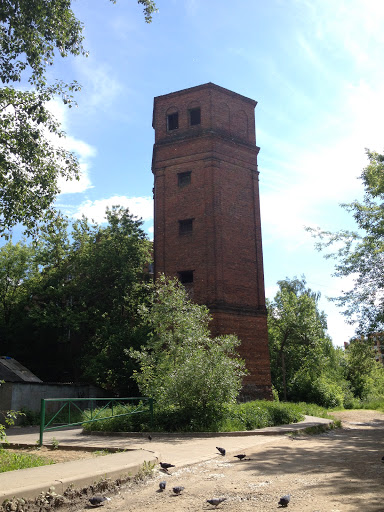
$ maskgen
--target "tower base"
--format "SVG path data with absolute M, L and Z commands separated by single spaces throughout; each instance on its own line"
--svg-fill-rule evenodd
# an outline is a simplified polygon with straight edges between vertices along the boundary
M 267 316 L 265 308 L 247 311 L 243 308 L 219 308 L 214 306 L 210 308 L 212 316 L 212 320 L 210 325 L 210 329 L 213 336 L 234 334 L 240 339 L 241 343 L 238 349 L 241 358 L 245 360 L 248 373 L 243 380 L 243 385 L 240 398 L 243 402 L 258 399 L 273 400 L 271 381 L 270 362 L 268 343 Z

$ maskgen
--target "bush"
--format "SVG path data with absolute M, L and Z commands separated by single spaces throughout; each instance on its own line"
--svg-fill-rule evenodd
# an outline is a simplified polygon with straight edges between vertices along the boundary
M 325 377 L 321 376 L 313 382 L 312 388 L 310 394 L 310 401 L 320 405 L 327 408 L 341 407 L 344 403 L 344 393 L 342 387 L 337 384 L 333 382 L 328 381 Z
M 207 308 L 190 301 L 185 289 L 178 280 L 167 280 L 164 276 L 160 276 L 155 285 L 150 307 L 141 307 L 141 315 L 143 323 L 148 326 L 149 333 L 146 345 L 139 350 L 128 350 L 129 356 L 138 362 L 139 370 L 132 375 L 139 387 L 141 394 L 155 399 L 160 413 L 158 424 L 162 426 L 167 422 L 168 417 L 174 418 L 179 427 L 186 430 L 207 429 L 215 429 L 225 404 L 235 403 L 241 389 L 242 378 L 246 374 L 245 365 L 236 351 L 241 342 L 233 335 L 221 336 L 212 339 L 209 329 L 210 316 Z
M 297 422 L 303 419 L 303 406 L 289 403 L 280 403 L 265 401 L 255 401 L 239 404 L 227 404 L 212 417 L 209 410 L 205 411 L 201 410 L 201 414 L 196 416 L 196 410 L 183 409 L 172 406 L 154 411 L 154 422 L 151 427 L 149 413 L 142 413 L 114 418 L 110 418 L 111 411 L 106 409 L 100 414 L 107 418 L 100 421 L 83 425 L 84 430 L 98 430 L 114 432 L 121 431 L 150 431 L 183 432 L 200 432 L 209 431 L 216 432 L 220 431 L 225 432 L 251 430 L 272 426 Z

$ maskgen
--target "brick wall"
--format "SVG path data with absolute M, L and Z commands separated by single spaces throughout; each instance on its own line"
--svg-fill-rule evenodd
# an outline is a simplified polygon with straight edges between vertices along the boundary
M 153 160 L 155 211 L 154 243 L 155 259 L 155 274 L 162 273 L 171 276 L 178 276 L 180 272 L 193 271 L 193 284 L 188 285 L 195 301 L 209 306 L 213 315 L 212 334 L 237 334 L 242 342 L 240 351 L 245 360 L 250 373 L 244 382 L 244 391 L 246 395 L 270 397 L 270 375 L 266 320 L 258 185 L 257 156 L 259 149 L 256 145 L 254 115 L 256 102 L 212 84 L 205 85 L 155 98 L 153 121 L 155 136 Z M 201 124 L 189 127 L 189 108 L 201 108 Z M 167 131 L 167 115 L 178 112 L 178 129 Z M 178 174 L 191 172 L 190 185 L 179 187 Z M 180 221 L 192 219 L 192 231 L 180 235 Z

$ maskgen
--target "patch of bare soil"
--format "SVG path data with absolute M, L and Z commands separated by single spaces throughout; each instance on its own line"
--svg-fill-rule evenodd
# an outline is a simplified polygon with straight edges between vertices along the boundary
M 216 510 L 205 500 L 222 497 L 227 498 L 216 509 L 225 512 L 242 512 L 253 511 L 267 512 L 279 510 L 278 503 L 280 497 L 286 494 L 292 495 L 287 511 L 306 512 L 384 512 L 384 465 L 380 459 L 384 454 L 384 415 L 375 411 L 348 411 L 334 414 L 344 421 L 344 427 L 315 436 L 303 435 L 292 437 L 286 436 L 246 451 L 247 460 L 240 461 L 233 456 L 238 453 L 228 453 L 225 457 L 217 456 L 203 463 L 183 468 L 172 468 L 169 475 L 156 468 L 153 478 L 139 484 L 128 484 L 115 494 L 104 492 L 112 500 L 105 502 L 103 511 L 126 512 L 152 511 L 165 512 Z M 68 507 L 71 512 L 86 511 L 88 507 L 85 501 Z M 176 496 L 171 489 L 176 486 L 182 486 L 186 489 Z M 159 481 L 166 481 L 166 490 L 159 492 Z

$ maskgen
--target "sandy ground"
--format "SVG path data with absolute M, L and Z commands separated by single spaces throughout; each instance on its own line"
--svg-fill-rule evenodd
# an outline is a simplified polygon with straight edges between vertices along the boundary
M 248 460 L 240 462 L 233 456 L 237 453 L 229 453 L 224 457 L 215 454 L 215 446 L 212 447 L 212 459 L 203 463 L 183 468 L 172 468 L 167 475 L 157 467 L 152 478 L 142 483 L 125 485 L 118 494 L 104 494 L 112 499 L 101 508 L 102 512 L 173 511 L 199 511 L 216 509 L 205 501 L 215 497 L 227 498 L 216 508 L 224 512 L 253 511 L 267 512 L 279 510 L 278 501 L 282 495 L 291 494 L 291 499 L 287 511 L 333 512 L 359 511 L 364 512 L 384 512 L 384 463 L 380 460 L 384 453 L 384 414 L 373 411 L 346 411 L 334 414 L 343 421 L 343 428 L 312 436 L 285 437 L 246 451 Z M 67 508 L 70 512 L 87 511 L 90 507 L 85 500 Z M 173 486 L 182 486 L 186 489 L 178 496 L 171 491 Z M 157 491 L 161 480 L 168 482 L 165 492 Z

